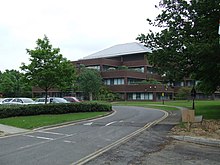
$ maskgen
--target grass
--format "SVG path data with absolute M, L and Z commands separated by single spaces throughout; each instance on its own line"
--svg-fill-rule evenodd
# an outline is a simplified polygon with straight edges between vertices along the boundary
M 63 123 L 66 122 L 74 121 L 91 118 L 107 114 L 107 112 L 86 112 L 84 113 L 74 113 L 68 114 L 50 115 L 45 115 L 29 116 L 15 117 L 0 119 L 0 123 L 3 124 L 17 127 L 27 129 L 32 129 L 40 127 L 45 126 Z
M 195 101 L 195 111 L 196 115 L 203 115 L 203 118 L 208 119 L 220 119 L 220 100 L 216 100 L 218 101 Z M 163 106 L 162 102 L 141 102 L 132 102 L 126 101 L 124 102 L 120 102 L 114 103 L 114 105 L 118 105 L 135 106 L 139 106 L 148 107 L 165 110 L 177 110 L 177 108 Z M 188 101 L 183 100 L 185 101 L 165 101 L 165 105 L 168 106 L 176 106 L 185 107 L 189 109 L 192 109 L 192 101 Z M 155 106 L 151 105 L 154 104 L 155 104 Z M 160 105 L 161 106 L 156 106 L 156 105 Z
M 32 129 L 44 126 L 52 125 L 71 121 L 75 121 L 95 117 L 106 114 L 106 112 L 90 112 L 86 113 L 74 113 L 70 114 L 50 115 L 26 116 L 20 117 L 14 117 L 10 118 L 0 119 L 0 123 L 17 127 L 28 129 Z M 172 106 L 176 106 L 185 107 L 191 109 L 192 105 L 192 101 L 165 101 L 165 103 L 163 106 L 162 102 L 143 102 L 145 101 L 139 102 L 124 101 L 122 102 L 117 102 L 112 104 L 114 105 L 135 106 L 139 106 L 152 108 L 166 110 L 170 111 L 171 110 L 177 110 L 177 108 L 173 107 L 169 107 Z M 195 109 L 196 115 L 202 115 L 206 119 L 220 119 L 220 102 L 219 100 L 217 101 L 196 101 L 195 104 Z

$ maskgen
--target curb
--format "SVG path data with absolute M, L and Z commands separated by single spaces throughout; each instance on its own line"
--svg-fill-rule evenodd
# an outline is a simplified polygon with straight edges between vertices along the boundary
M 113 110 L 104 115 L 101 115 L 94 117 L 86 119 L 84 119 L 73 121 L 66 122 L 52 125 L 46 126 L 41 127 L 33 129 L 32 131 L 36 131 L 44 129 L 48 129 L 53 128 L 60 127 L 64 126 L 78 123 L 86 121 L 91 121 L 97 119 L 103 118 L 113 114 L 115 113 L 115 110 L 111 109 Z
M 53 125 L 46 126 L 28 130 L 15 133 L 12 133 L 2 132 L 2 134 L 0 134 L 0 138 L 4 138 L 12 136 L 20 135 L 20 134 L 32 132 L 44 129 L 51 129 L 49 128 L 53 129 L 52 128 L 60 127 L 64 126 L 78 123 L 86 121 L 91 121 L 97 119 L 103 118 L 113 114 L 116 112 L 113 110 L 104 115 L 101 115 L 94 117 L 86 119 L 79 120 L 67 122 Z
M 220 140 L 216 139 L 208 138 L 199 137 L 185 136 L 177 136 L 173 135 L 175 136 L 169 136 L 177 140 L 183 141 L 190 142 L 198 144 L 207 145 L 216 147 L 220 147 Z

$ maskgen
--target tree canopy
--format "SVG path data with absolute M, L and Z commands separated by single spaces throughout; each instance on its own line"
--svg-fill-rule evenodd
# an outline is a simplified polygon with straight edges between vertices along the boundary
M 27 48 L 27 52 L 30 56 L 30 64 L 28 65 L 22 64 L 21 69 L 25 72 L 25 76 L 30 83 L 34 86 L 35 86 L 39 87 L 45 91 L 47 97 L 48 90 L 52 88 L 57 88 L 63 90 L 72 86 L 75 78 L 75 69 L 72 63 L 65 58 L 60 53 L 60 49 L 58 48 L 53 48 L 48 39 L 45 35 L 43 39 L 38 39 L 36 42 L 37 46 L 34 50 L 28 49 Z
M 24 75 L 18 71 L 16 70 L 6 70 L 6 71 L 0 74 L 0 90 L 2 93 L 4 97 L 12 97 L 31 96 L 31 86 L 27 83 L 25 82 Z
M 200 81 L 200 89 L 207 93 L 211 93 L 219 89 L 220 83 L 220 50 L 218 30 L 219 26 L 220 6 L 220 0 L 214 0 L 210 1 L 206 0 L 161 0 L 158 7 L 162 12 L 153 20 L 147 19 L 148 23 L 153 26 L 163 29 L 159 32 L 154 32 L 151 30 L 146 34 L 141 34 L 136 38 L 148 47 L 152 48 L 152 53 L 147 56 L 148 60 L 157 68 L 159 73 L 166 76 L 169 81 L 178 81 L 184 78 L 192 78 Z
M 102 86 L 102 79 L 99 73 L 97 73 L 99 72 L 93 69 L 83 68 L 80 71 L 79 77 L 78 78 L 78 82 L 80 90 L 82 90 L 85 94 L 89 94 L 89 99 L 92 100 L 94 95 L 98 94 L 99 91 Z

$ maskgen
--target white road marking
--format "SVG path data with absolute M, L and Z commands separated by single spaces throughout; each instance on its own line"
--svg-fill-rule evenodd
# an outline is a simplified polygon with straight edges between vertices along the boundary
M 93 122 L 88 123 L 82 124 L 88 126 L 89 126 L 93 124 Z
M 108 126 L 112 124 L 117 122 L 118 121 L 115 121 L 111 122 L 105 125 L 106 126 Z
M 69 143 L 75 143 L 77 142 L 65 140 L 62 142 Z
M 41 131 L 37 131 L 37 132 L 49 134 L 58 135 L 68 135 L 66 134 L 54 132 Z
M 54 140 L 54 138 L 50 138 L 37 136 L 35 137 L 39 139 L 50 140 Z
M 27 148 L 33 147 L 38 145 L 47 143 L 49 141 L 43 141 L 41 142 L 29 145 L 23 146 L 24 147 L 19 147 L 18 150 L 24 149 Z
M 51 138 L 39 136 L 28 135 L 24 135 L 22 136 L 27 136 L 28 137 L 40 139 L 49 140 L 54 140 L 54 138 Z

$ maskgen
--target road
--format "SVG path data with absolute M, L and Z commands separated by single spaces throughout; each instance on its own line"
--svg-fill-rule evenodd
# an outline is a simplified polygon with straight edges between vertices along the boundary
M 159 119 L 164 116 L 164 112 L 155 110 L 152 110 L 140 107 L 113 106 L 113 108 L 116 112 L 107 117 L 95 120 L 81 122 L 64 126 L 53 128 L 40 130 L 24 134 L 4 138 L 0 138 L 0 164 L 3 165 L 37 165 L 45 164 L 50 165 L 61 165 L 76 164 L 82 160 L 87 156 L 93 154 L 102 149 L 105 148 L 125 137 L 142 128 L 147 124 Z

